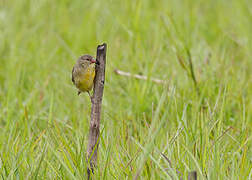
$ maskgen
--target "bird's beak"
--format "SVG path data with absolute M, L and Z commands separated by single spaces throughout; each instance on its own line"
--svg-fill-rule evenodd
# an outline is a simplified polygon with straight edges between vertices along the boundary
M 93 58 L 91 61 L 91 63 L 96 63 L 96 59 Z

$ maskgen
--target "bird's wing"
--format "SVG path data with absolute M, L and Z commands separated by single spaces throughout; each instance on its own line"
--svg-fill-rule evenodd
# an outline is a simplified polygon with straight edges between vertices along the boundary
M 74 74 L 73 76 L 74 72 L 74 68 L 73 66 L 72 73 L 72 81 L 75 85 Z

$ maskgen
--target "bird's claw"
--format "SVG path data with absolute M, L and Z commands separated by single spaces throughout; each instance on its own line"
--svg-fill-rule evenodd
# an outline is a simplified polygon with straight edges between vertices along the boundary
M 95 64 L 100 65 L 100 63 L 96 58 L 96 60 Z

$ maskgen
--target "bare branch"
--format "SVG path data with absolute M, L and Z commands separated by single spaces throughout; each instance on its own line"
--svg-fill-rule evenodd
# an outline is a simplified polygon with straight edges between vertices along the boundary
M 123 76 L 132 77 L 138 79 L 147 80 L 148 78 L 147 76 L 136 74 L 132 74 L 128 72 L 120 71 L 122 70 L 115 69 L 114 72 L 119 75 Z M 166 81 L 154 78 L 150 78 L 150 80 L 158 84 L 164 84 Z

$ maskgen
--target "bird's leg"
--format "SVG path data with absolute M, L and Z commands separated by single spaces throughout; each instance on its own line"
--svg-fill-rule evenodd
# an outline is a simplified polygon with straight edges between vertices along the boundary
M 88 90 L 87 92 L 90 98 L 91 102 L 94 102 L 92 100 L 92 96 Z

